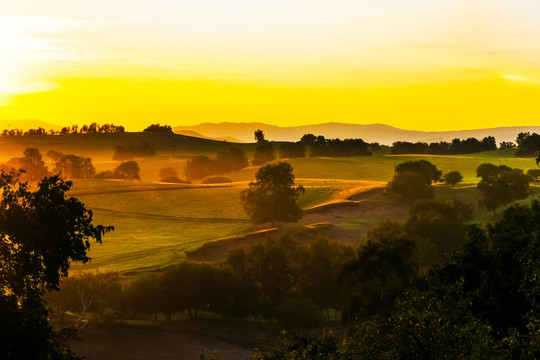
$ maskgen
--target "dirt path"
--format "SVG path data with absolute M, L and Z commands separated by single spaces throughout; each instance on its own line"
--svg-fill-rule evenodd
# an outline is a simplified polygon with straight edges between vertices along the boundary
M 297 223 L 289 224 L 284 224 L 277 228 L 267 228 L 245 235 L 207 243 L 197 250 L 187 254 L 189 258 L 196 260 L 207 260 L 224 259 L 233 248 L 248 248 L 252 245 L 270 238 L 276 239 L 286 234 L 292 237 L 300 243 L 319 238 L 326 238 L 332 240 L 339 240 L 342 244 L 357 245 L 363 241 L 367 232 L 379 221 L 383 219 L 392 219 L 398 221 L 405 220 L 408 214 L 409 204 L 399 203 L 384 193 L 384 187 L 380 186 L 361 187 L 353 191 L 349 191 L 336 199 L 304 211 L 302 218 Z
M 274 326 L 264 326 L 260 324 L 241 322 L 230 322 L 206 320 L 198 321 L 180 321 L 152 326 L 102 325 L 91 324 L 79 331 L 75 340 L 70 340 L 69 347 L 87 360 L 184 360 L 201 359 L 202 354 L 206 360 L 213 359 L 250 359 L 252 351 L 259 337 L 263 336 L 269 340 L 274 339 L 278 331 Z

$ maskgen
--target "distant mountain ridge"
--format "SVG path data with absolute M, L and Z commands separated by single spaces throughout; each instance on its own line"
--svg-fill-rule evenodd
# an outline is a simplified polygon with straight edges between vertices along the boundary
M 181 134 L 188 131 L 195 132 L 209 138 L 219 138 L 230 137 L 245 142 L 255 142 L 253 132 L 258 129 L 263 130 L 267 139 L 274 141 L 298 141 L 304 134 L 311 133 L 315 135 L 322 135 L 327 138 L 360 138 L 367 142 L 378 142 L 382 144 L 390 145 L 396 141 L 425 142 L 429 143 L 443 141 L 451 142 L 455 138 L 465 139 L 471 137 L 481 139 L 486 136 L 495 136 L 497 143 L 508 141 L 515 142 L 518 132 L 540 133 L 540 126 L 520 126 L 498 127 L 482 129 L 447 131 L 422 131 L 401 129 L 383 124 L 371 124 L 367 125 L 340 123 L 333 122 L 320 124 L 285 127 L 260 123 L 238 123 L 224 122 L 222 123 L 204 123 L 193 126 L 179 126 L 173 127 L 174 132 Z
M 56 131 L 61 129 L 61 126 L 54 124 L 35 119 L 18 119 L 12 120 L 0 119 L 0 132 L 5 129 L 21 129 L 25 131 L 31 129 L 35 129 L 41 127 L 48 131 L 52 129 Z

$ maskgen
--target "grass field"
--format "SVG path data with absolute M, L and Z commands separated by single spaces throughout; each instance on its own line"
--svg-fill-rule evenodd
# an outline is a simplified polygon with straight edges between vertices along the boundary
M 249 156 L 253 150 L 253 144 L 233 144 L 176 136 L 167 137 L 141 134 L 128 134 L 120 136 L 94 136 L 90 135 L 59 137 L 50 136 L 42 137 L 0 138 L 3 151 L 0 157 L 4 159 L 21 155 L 25 147 L 38 147 L 43 154 L 52 149 L 91 157 L 98 171 L 112 169 L 119 163 L 112 160 L 115 145 L 146 140 L 158 147 L 157 157 L 136 159 L 141 169 L 141 181 L 93 180 L 76 180 L 71 195 L 80 199 L 93 211 L 96 223 L 115 226 L 115 231 L 104 237 L 103 245 L 93 245 L 90 254 L 92 261 L 85 265 L 75 264 L 73 270 L 114 270 L 126 274 L 159 269 L 184 259 L 187 251 L 192 251 L 207 243 L 244 235 L 261 229 L 252 225 L 244 212 L 239 193 L 253 180 L 258 167 L 251 166 L 225 175 L 234 182 L 220 185 L 202 185 L 195 181 L 189 185 L 159 183 L 159 170 L 165 167 L 172 167 L 178 171 L 180 177 L 184 177 L 183 170 L 187 160 L 198 154 L 213 155 L 232 146 L 241 146 Z M 476 221 L 484 223 L 493 219 L 493 215 L 478 207 L 476 168 L 482 163 L 502 164 L 525 170 L 537 167 L 533 158 L 515 158 L 512 152 L 495 151 L 459 156 L 396 156 L 380 154 L 374 156 L 339 158 L 299 158 L 287 160 L 293 166 L 297 184 L 302 184 L 307 190 L 298 202 L 303 209 L 309 209 L 328 202 L 346 201 L 347 197 L 371 186 L 382 186 L 391 179 L 396 164 L 410 160 L 424 159 L 433 163 L 444 172 L 459 170 L 464 177 L 464 182 L 455 188 L 440 184 L 436 185 L 435 194 L 438 199 L 458 199 L 473 204 Z M 343 231 L 363 233 L 382 216 L 392 217 L 392 199 L 385 199 L 385 212 L 365 212 L 360 216 L 353 212 L 336 212 L 327 219 L 323 216 L 312 217 L 322 223 L 329 221 L 332 225 L 324 234 L 338 241 Z M 293 231 L 302 231 L 300 226 Z
M 93 246 L 91 252 L 92 262 L 84 266 L 76 265 L 73 269 L 112 270 L 128 273 L 158 269 L 172 264 L 185 258 L 185 251 L 191 251 L 208 242 L 242 235 L 255 230 L 244 212 L 240 199 L 240 193 L 253 178 L 257 168 L 251 167 L 226 175 L 236 182 L 222 186 L 188 185 L 174 186 L 147 181 L 115 181 L 99 180 L 77 181 L 72 194 L 79 198 L 94 211 L 96 222 L 114 225 L 116 230 L 106 237 L 102 246 Z M 342 197 L 362 184 L 379 181 L 387 181 L 392 177 L 394 164 L 413 159 L 426 159 L 434 163 L 443 171 L 458 170 L 465 176 L 465 182 L 460 186 L 453 188 L 441 184 L 436 186 L 436 197 L 442 199 L 458 199 L 473 204 L 478 221 L 485 222 L 493 219 L 493 215 L 478 207 L 475 170 L 480 163 L 488 162 L 526 169 L 534 167 L 534 160 L 509 157 L 498 157 L 491 153 L 480 153 L 473 156 L 448 157 L 438 156 L 381 156 L 350 158 L 305 158 L 289 160 L 294 167 L 297 183 L 305 186 L 306 192 L 300 199 L 299 204 L 305 209 Z M 355 227 L 362 228 L 378 219 L 342 218 L 337 227 L 353 231 Z M 168 163 L 164 158 L 157 162 L 146 159 L 140 162 L 143 174 Z

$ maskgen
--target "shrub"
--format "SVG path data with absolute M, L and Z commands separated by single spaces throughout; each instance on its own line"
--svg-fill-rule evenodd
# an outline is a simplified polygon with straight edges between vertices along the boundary
M 462 181 L 463 179 L 463 177 L 459 171 L 452 171 L 443 175 L 443 179 L 446 184 L 454 185 Z

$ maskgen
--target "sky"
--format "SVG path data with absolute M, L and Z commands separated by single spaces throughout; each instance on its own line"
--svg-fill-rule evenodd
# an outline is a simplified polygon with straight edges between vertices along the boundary
M 17 0 L 0 0 L 0 120 L 10 120 L 15 128 L 17 119 L 36 119 L 60 125 L 80 124 L 93 122 L 122 124 L 129 130 L 140 130 L 150 124 L 193 125 L 205 122 L 261 122 L 284 126 L 336 122 L 365 124 L 382 123 L 406 129 L 437 131 L 540 124 L 540 2 L 536 0 L 251 0 L 129 0 Z

